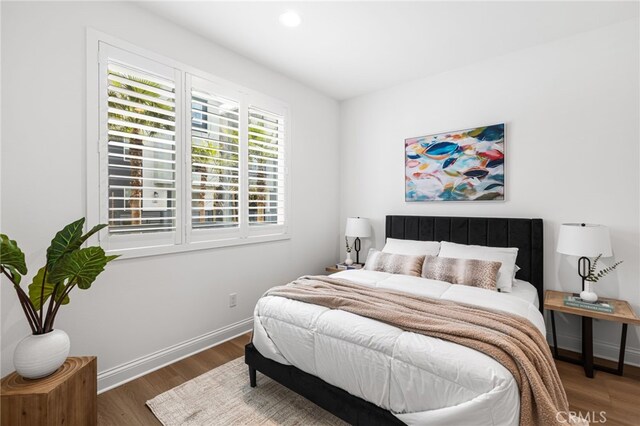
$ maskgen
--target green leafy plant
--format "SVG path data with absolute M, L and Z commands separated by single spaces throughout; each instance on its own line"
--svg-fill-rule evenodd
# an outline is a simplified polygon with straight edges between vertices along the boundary
M 6 276 L 14 288 L 33 334 L 44 334 L 53 330 L 54 321 L 60 307 L 70 302 L 69 293 L 76 286 L 84 290 L 88 289 L 109 262 L 119 256 L 107 256 L 102 248 L 96 246 L 81 248 L 82 244 L 90 237 L 107 225 L 100 224 L 83 234 L 85 219 L 82 218 L 66 226 L 56 234 L 47 250 L 45 266 L 39 269 L 28 288 L 28 295 L 21 286 L 22 277 L 28 273 L 24 254 L 16 242 L 4 234 L 0 234 L 0 273 Z
M 596 271 L 598 262 L 602 256 L 602 254 L 599 254 L 592 263 L 587 276 L 585 280 L 596 283 L 600 278 L 602 278 L 610 272 L 616 269 L 624 261 L 619 261 L 615 263 L 611 266 L 603 269 L 597 272 Z

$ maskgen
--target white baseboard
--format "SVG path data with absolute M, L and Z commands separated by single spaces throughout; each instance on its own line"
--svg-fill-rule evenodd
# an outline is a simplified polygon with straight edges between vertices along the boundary
M 600 340 L 594 339 L 593 344 L 593 348 L 594 356 L 600 358 L 610 360 L 617 362 L 619 354 L 619 344 L 613 344 Z M 577 337 L 572 335 L 566 335 L 557 333 L 558 347 L 564 349 L 579 353 L 582 351 L 581 337 Z M 632 365 L 640 367 L 640 350 L 633 348 L 629 348 L 627 345 L 625 355 L 625 364 Z M 551 345 L 553 342 L 552 335 L 550 331 L 547 335 L 547 340 Z
M 253 318 L 248 318 L 225 327 L 182 342 L 98 373 L 98 394 L 104 392 L 182 359 L 241 335 L 251 330 L 253 326 Z

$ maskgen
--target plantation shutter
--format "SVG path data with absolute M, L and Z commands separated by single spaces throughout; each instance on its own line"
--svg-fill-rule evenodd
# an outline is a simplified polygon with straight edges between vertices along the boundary
M 144 234 L 175 231 L 177 214 L 176 179 L 176 94 L 174 81 L 137 67 L 117 61 L 109 57 L 107 61 L 107 157 L 108 179 L 108 231 L 110 235 L 127 234 Z
M 248 201 L 248 225 L 253 228 L 268 225 L 283 225 L 285 220 L 285 182 L 286 178 L 285 157 L 285 129 L 284 116 L 254 107 L 248 107 L 248 145 L 247 149 Z
M 287 239 L 290 234 L 287 226 L 289 202 L 288 195 L 289 116 L 287 105 L 278 100 L 199 71 L 193 73 L 184 65 L 130 45 L 120 46 L 117 41 L 94 40 L 98 45 L 98 62 L 88 59 L 88 87 L 96 88 L 87 92 L 87 132 L 91 148 L 87 152 L 87 213 L 92 222 L 109 224 L 96 235 L 106 252 L 139 256 Z
M 240 218 L 240 192 L 239 123 L 240 119 L 238 102 L 224 98 L 194 86 L 191 90 L 191 211 L 192 229 L 206 229 L 235 228 L 239 226 Z

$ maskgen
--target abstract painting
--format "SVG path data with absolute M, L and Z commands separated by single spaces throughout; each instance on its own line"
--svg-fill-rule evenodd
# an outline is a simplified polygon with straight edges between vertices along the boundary
M 504 123 L 487 126 L 406 139 L 405 144 L 405 201 L 462 201 L 485 200 L 504 200 Z

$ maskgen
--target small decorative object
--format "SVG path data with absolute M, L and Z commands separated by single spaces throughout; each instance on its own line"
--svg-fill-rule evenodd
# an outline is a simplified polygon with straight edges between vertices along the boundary
M 593 303 L 597 301 L 598 299 L 598 295 L 593 291 L 592 290 L 592 284 L 588 282 L 585 283 L 585 288 L 584 290 L 580 292 L 580 299 L 581 299 L 586 302 Z
M 504 200 L 504 123 L 488 126 L 406 139 L 405 144 L 405 201 L 463 201 L 486 200 Z
M 353 263 L 353 259 L 352 261 L 350 252 L 347 252 L 347 255 L 344 262 L 346 266 L 347 265 L 352 265 Z
M 598 299 L 598 295 L 593 291 L 594 285 L 601 278 L 605 276 L 610 272 L 616 269 L 623 261 L 616 262 L 611 266 L 597 271 L 597 264 L 602 255 L 603 254 L 599 254 L 594 260 L 590 267 L 586 277 L 585 278 L 585 285 L 584 289 L 580 294 L 580 298 L 585 301 L 595 303 Z
M 360 237 L 365 238 L 371 236 L 371 229 L 369 221 L 367 218 L 353 217 L 349 217 L 346 224 L 345 237 L 347 244 L 347 259 L 350 259 L 350 253 L 351 249 L 349 248 L 348 237 L 355 237 L 353 248 L 356 252 L 356 264 L 359 264 L 359 252 L 361 249 L 361 242 Z M 347 264 L 346 259 L 344 264 Z
M 16 291 L 19 301 L 33 334 L 18 343 L 14 353 L 14 365 L 18 374 L 29 379 L 44 377 L 53 373 L 64 363 L 69 352 L 70 344 L 67 334 L 61 330 L 54 330 L 54 321 L 61 306 L 70 303 L 69 294 L 73 288 L 88 289 L 107 264 L 119 256 L 107 256 L 102 248 L 96 246 L 81 248 L 82 244 L 91 236 L 106 226 L 102 224 L 94 227 L 83 235 L 84 217 L 68 225 L 56 234 L 47 250 L 45 265 L 39 269 L 28 288 L 28 295 L 21 286 L 22 277 L 28 273 L 24 254 L 15 241 L 9 239 L 8 235 L 0 234 L 0 273 L 5 275 Z
M 587 282 L 595 282 L 599 279 L 618 266 L 620 262 L 611 267 L 601 271 L 604 274 L 595 273 L 595 263 L 602 257 L 610 257 L 613 255 L 610 242 L 609 230 L 606 226 L 594 224 L 576 223 L 566 223 L 561 225 L 557 247 L 557 252 L 568 255 L 576 256 L 580 256 L 578 260 L 578 273 L 582 280 L 582 291 L 586 293 L 584 300 L 597 300 L 597 296 L 592 290 L 592 286 Z M 596 257 L 593 267 L 590 258 Z
M 353 264 L 353 260 L 351 258 L 351 254 L 352 248 L 349 244 L 348 237 L 345 236 L 346 248 L 346 257 L 344 263 L 346 265 L 351 265 Z

